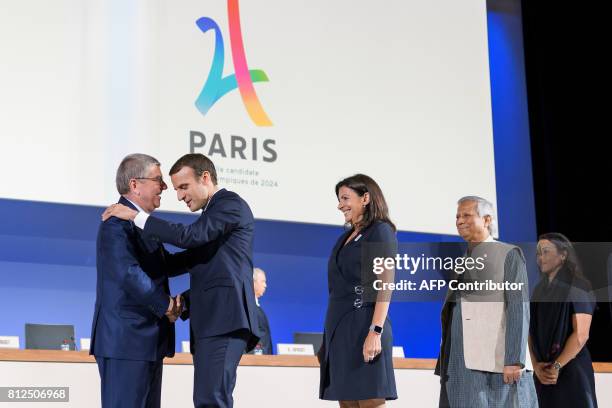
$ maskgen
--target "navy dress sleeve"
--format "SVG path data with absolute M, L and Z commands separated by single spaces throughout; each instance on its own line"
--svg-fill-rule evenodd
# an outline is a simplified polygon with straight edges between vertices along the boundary
M 592 293 L 586 284 L 573 284 L 570 290 L 569 295 L 569 299 L 571 302 L 571 314 L 583 313 L 592 315 L 594 311 L 596 304 Z
M 381 258 L 395 258 L 398 250 L 398 244 L 395 232 L 391 225 L 385 222 L 379 222 L 372 226 L 367 238 L 367 241 L 363 247 L 362 258 L 365 262 L 362 265 L 362 281 L 364 288 L 364 300 L 371 302 L 379 300 L 389 301 L 392 295 L 392 291 L 384 291 L 384 296 L 380 297 L 380 291 L 373 290 L 373 281 L 381 279 L 386 282 L 393 282 L 394 278 L 395 270 L 392 270 L 390 276 L 383 273 Z M 378 258 L 377 267 L 375 267 L 375 262 Z

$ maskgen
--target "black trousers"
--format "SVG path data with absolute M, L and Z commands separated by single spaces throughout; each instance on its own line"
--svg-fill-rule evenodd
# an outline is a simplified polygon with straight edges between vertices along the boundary
M 195 408 L 233 408 L 233 402 L 232 394 L 236 383 L 236 371 L 242 355 L 245 351 L 249 334 L 247 330 L 240 330 L 219 336 L 207 337 L 195 340 L 193 360 L 194 364 L 194 390 L 193 399 Z

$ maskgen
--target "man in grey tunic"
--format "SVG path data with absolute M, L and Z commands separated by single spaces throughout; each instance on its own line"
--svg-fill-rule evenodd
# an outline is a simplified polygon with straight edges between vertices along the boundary
M 442 311 L 442 344 L 435 372 L 441 378 L 440 407 L 464 407 L 475 408 L 538 407 L 527 348 L 527 342 L 529 326 L 528 280 L 524 257 L 520 248 L 494 240 L 492 235 L 497 231 L 492 204 L 481 197 L 467 196 L 459 200 L 456 221 L 458 233 L 468 244 L 466 258 L 480 259 L 473 265 L 482 265 L 454 275 L 456 291 L 449 289 Z M 513 290 L 508 289 L 509 283 L 514 283 Z

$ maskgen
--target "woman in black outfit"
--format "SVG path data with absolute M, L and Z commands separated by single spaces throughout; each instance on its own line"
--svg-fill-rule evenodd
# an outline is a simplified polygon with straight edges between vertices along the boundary
M 589 352 L 585 345 L 588 338 L 592 315 L 595 305 L 591 292 L 590 283 L 582 276 L 571 242 L 559 232 L 540 235 L 537 250 L 537 261 L 543 276 L 534 290 L 532 299 L 529 344 L 535 373 L 534 380 L 540 407 L 573 407 L 590 408 L 597 407 L 593 367 Z
M 385 407 L 385 400 L 397 398 L 392 358 L 393 339 L 390 322 L 387 318 L 390 296 L 385 292 L 372 291 L 374 280 L 393 281 L 394 270 L 388 269 L 379 274 L 374 274 L 372 262 L 374 257 L 395 257 L 397 250 L 395 227 L 388 217 L 388 208 L 381 190 L 374 180 L 365 175 L 358 174 L 340 181 L 335 188 L 339 209 L 344 215 L 345 221 L 350 227 L 338 240 L 332 251 L 328 265 L 329 302 L 326 316 L 323 345 L 318 354 L 321 364 L 320 399 L 339 401 L 341 408 Z M 362 266 L 362 254 L 366 257 Z

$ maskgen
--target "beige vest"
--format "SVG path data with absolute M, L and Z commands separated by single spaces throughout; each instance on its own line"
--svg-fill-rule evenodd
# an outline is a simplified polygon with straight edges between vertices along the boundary
M 466 367 L 475 370 L 502 373 L 505 361 L 505 346 L 506 320 L 504 296 L 504 290 L 488 290 L 482 289 L 472 292 L 462 292 L 461 298 L 464 354 Z M 484 269 L 478 270 L 465 271 L 463 279 L 464 282 L 476 282 L 483 283 L 490 280 L 495 283 L 504 283 L 504 267 L 506 256 L 515 246 L 496 241 L 485 242 L 472 249 L 471 257 L 475 259 L 479 257 L 484 260 Z M 525 358 L 530 365 L 528 354 Z

